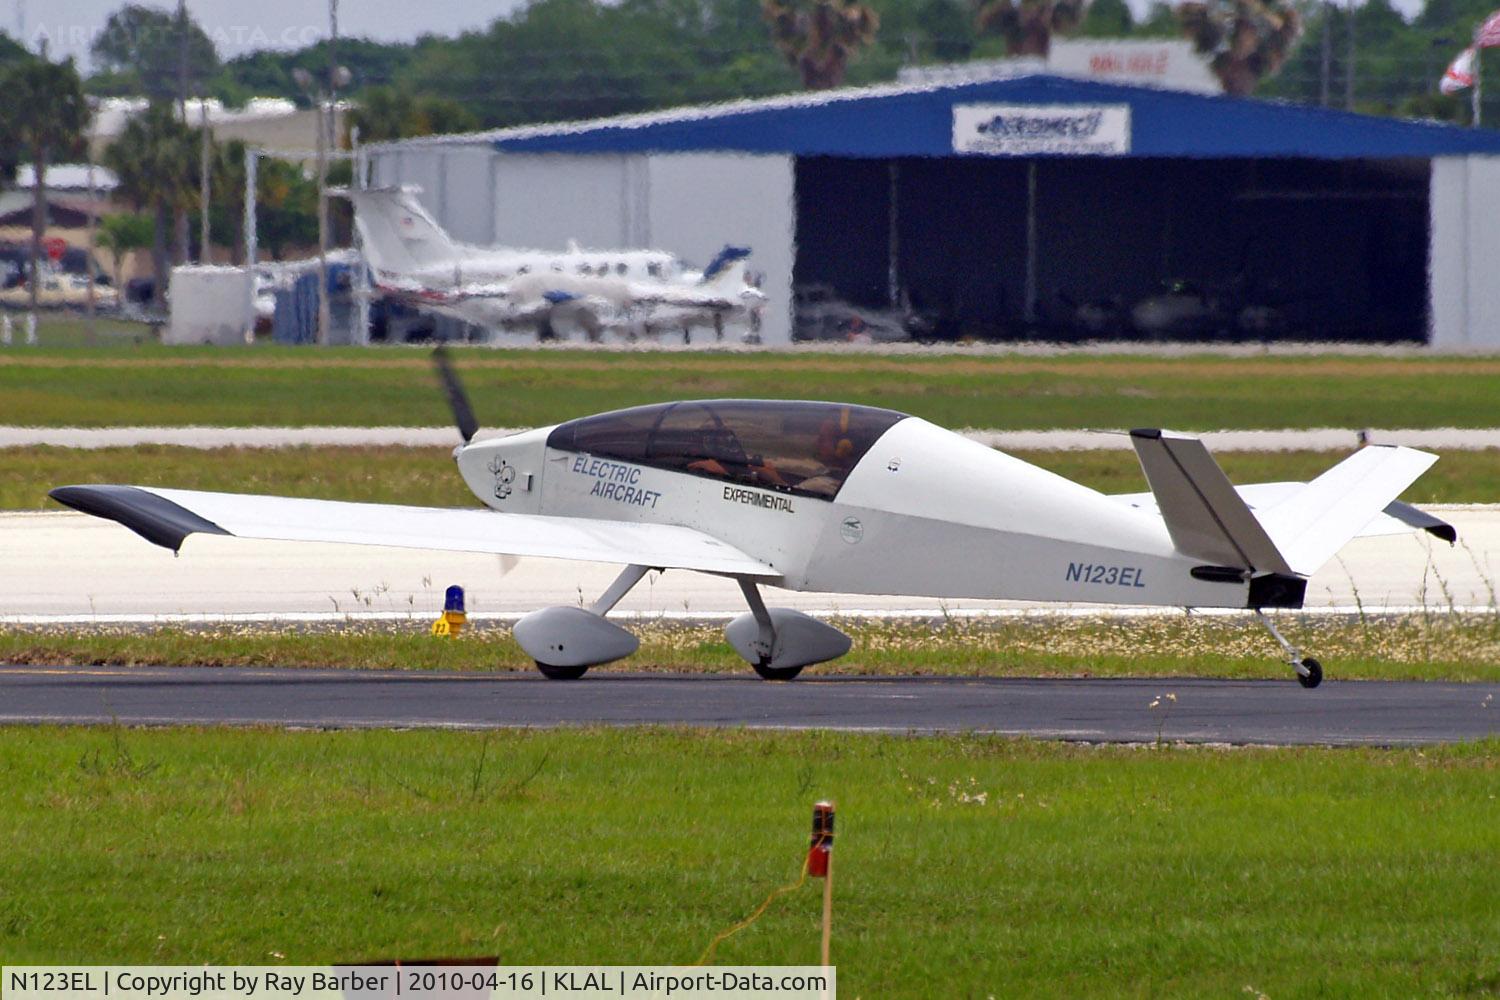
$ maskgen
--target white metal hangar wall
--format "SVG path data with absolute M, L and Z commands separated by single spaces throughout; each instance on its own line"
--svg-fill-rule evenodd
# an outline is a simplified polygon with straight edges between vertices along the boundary
M 438 141 L 401 143 L 372 150 L 371 183 L 419 185 L 423 203 L 456 238 L 473 243 L 561 249 L 572 239 L 585 248 L 659 248 L 701 268 L 726 244 L 751 247 L 750 269 L 760 274 L 769 297 L 760 332 L 766 344 L 783 344 L 791 341 L 791 294 L 794 253 L 794 175 L 792 158 L 784 155 L 747 156 L 734 153 L 708 152 L 665 155 L 609 154 L 560 155 L 498 152 L 486 139 L 473 142 L 457 137 Z
M 1039 75 L 981 82 L 884 86 L 371 146 L 373 184 L 418 184 L 426 204 L 457 236 L 468 241 L 562 248 L 570 238 L 591 246 L 653 246 L 702 264 L 726 243 L 749 245 L 771 301 L 763 331 L 768 344 L 791 339 L 793 273 L 859 268 L 865 281 L 889 268 L 892 289 L 925 273 L 959 285 L 969 308 L 1018 311 L 1017 302 L 1062 281 L 1147 270 L 1140 260 L 1162 249 L 1138 233 L 1161 227 L 1160 189 L 1189 201 L 1167 216 L 1174 257 L 1235 257 L 1225 226 L 1184 225 L 1208 213 L 1247 212 L 1261 174 L 1282 178 L 1274 212 L 1256 215 L 1280 234 L 1265 256 L 1323 295 L 1326 313 L 1386 315 L 1388 290 L 1400 283 L 1407 336 L 1446 350 L 1500 349 L 1500 134 L 1433 123 L 1398 121 L 1298 105 L 1210 96 Z M 1398 252 L 1381 236 L 1415 211 Z M 1226 194 L 1230 175 L 1250 177 L 1249 194 Z M 1124 244 L 1104 248 L 1098 235 L 1126 234 Z M 1403 177 L 1396 191 L 1378 189 L 1383 175 Z M 1363 254 L 1382 263 L 1368 269 L 1354 259 Z M 1033 177 L 1028 226 L 1026 171 Z M 1079 198 L 1094 206 L 1080 217 Z

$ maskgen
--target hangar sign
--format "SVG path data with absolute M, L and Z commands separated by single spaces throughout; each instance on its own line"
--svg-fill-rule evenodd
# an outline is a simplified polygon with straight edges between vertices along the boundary
M 955 152 L 997 155 L 1122 155 L 1130 152 L 1130 105 L 1029 105 L 961 104 L 953 106 L 953 148 Z

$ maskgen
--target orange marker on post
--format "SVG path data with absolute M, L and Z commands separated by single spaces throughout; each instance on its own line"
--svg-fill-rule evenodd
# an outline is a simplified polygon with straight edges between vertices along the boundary
M 821 954 L 822 966 L 829 967 L 830 962 L 832 899 L 832 849 L 834 837 L 834 803 L 821 801 L 814 804 L 811 843 L 808 856 L 807 869 L 808 875 L 825 879 Z
M 812 832 L 808 858 L 808 874 L 813 877 L 826 878 L 828 873 L 834 836 L 834 806 L 831 802 L 821 801 L 814 805 L 813 810 Z

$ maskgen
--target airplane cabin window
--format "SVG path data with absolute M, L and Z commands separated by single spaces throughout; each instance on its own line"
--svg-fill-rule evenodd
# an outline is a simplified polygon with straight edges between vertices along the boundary
M 874 407 L 802 401 L 711 400 L 652 405 L 602 414 L 561 424 L 550 434 L 547 446 L 792 494 L 831 500 L 837 494 L 848 474 L 881 435 L 906 415 Z
M 617 262 L 615 269 L 617 275 L 624 276 L 627 272 L 627 265 L 623 262 Z

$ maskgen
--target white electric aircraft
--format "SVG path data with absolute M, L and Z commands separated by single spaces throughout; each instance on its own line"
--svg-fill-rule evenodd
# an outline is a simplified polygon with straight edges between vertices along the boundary
M 831 626 L 791 609 L 765 607 L 761 584 L 801 591 L 1249 609 L 1272 631 L 1304 687 L 1318 686 L 1323 669 L 1288 644 L 1260 609 L 1301 607 L 1308 578 L 1353 537 L 1423 529 L 1453 543 L 1453 527 L 1394 498 L 1437 459 L 1433 455 L 1402 447 L 1365 447 L 1308 484 L 1278 483 L 1233 487 L 1199 440 L 1154 429 L 1130 432 L 1151 493 L 1107 496 L 921 420 L 892 410 L 828 402 L 694 399 L 609 412 L 499 438 L 474 441 L 478 426 L 463 390 L 440 351 L 439 368 L 464 443 L 453 452 L 462 477 L 490 510 L 425 508 L 111 485 L 64 486 L 49 495 L 71 508 L 118 521 L 154 543 L 177 550 L 193 531 L 265 539 L 357 543 L 613 562 L 627 567 L 592 607 L 552 607 L 533 612 L 516 623 L 514 637 L 548 678 L 569 679 L 636 651 L 637 639 L 604 617 L 649 570 L 685 569 L 737 579 L 751 611 L 729 624 L 727 639 L 763 678 L 789 681 L 805 666 L 836 658 L 850 649 L 850 638 Z
M 583 329 L 591 340 L 607 329 L 647 334 L 711 326 L 721 340 L 727 323 L 741 323 L 751 331 L 758 330 L 765 294 L 746 279 L 747 248 L 726 246 L 701 273 L 686 268 L 670 253 L 647 250 L 587 250 L 572 246 L 562 253 L 508 248 L 486 248 L 458 243 L 426 212 L 410 187 L 338 191 L 352 201 L 364 251 L 380 291 L 410 305 L 490 329 L 531 328 L 550 338 L 559 319 Z

